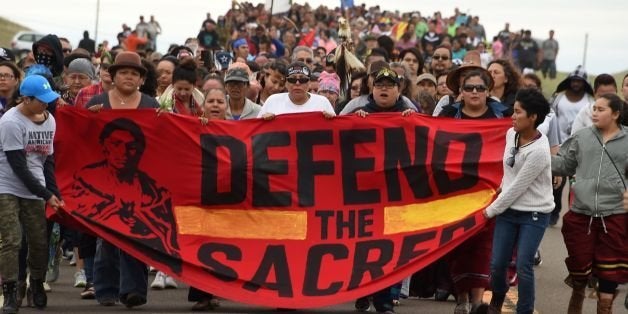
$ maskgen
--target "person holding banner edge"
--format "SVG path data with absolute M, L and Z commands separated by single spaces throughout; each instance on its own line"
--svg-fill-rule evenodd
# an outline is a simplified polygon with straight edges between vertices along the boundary
M 517 303 L 517 313 L 532 313 L 534 309 L 534 258 L 549 222 L 550 214 L 554 207 L 552 192 L 552 177 L 550 163 L 550 152 L 549 141 L 545 135 L 537 129 L 550 111 L 550 105 L 542 94 L 535 89 L 522 89 L 515 95 L 514 112 L 512 116 L 513 126 L 507 133 L 503 167 L 504 173 L 500 193 L 495 201 L 484 210 L 483 214 L 488 219 L 496 217 L 490 268 L 493 294 L 489 305 L 483 304 L 478 307 L 477 313 L 500 313 L 509 287 L 507 272 L 514 251 L 516 251 L 516 265 L 518 280 L 519 299 Z
M 378 72 L 374 73 L 373 88 L 372 94 L 367 97 L 369 101 L 365 106 L 357 108 L 352 112 L 360 117 L 365 118 L 372 113 L 400 112 L 404 116 L 410 116 L 415 110 L 406 103 L 401 96 L 400 85 L 400 79 L 396 72 L 387 67 L 382 67 Z M 388 287 L 372 294 L 373 301 L 373 305 L 378 313 L 390 314 L 394 313 L 394 299 L 391 291 L 393 287 Z M 365 312 L 369 310 L 370 306 L 369 295 L 358 299 L 355 303 L 355 309 L 361 312 Z
M 264 105 L 258 114 L 257 118 L 262 118 L 266 120 L 270 120 L 274 119 L 276 115 L 291 113 L 316 112 L 322 112 L 326 118 L 331 118 L 335 116 L 335 112 L 333 107 L 329 101 L 324 96 L 308 93 L 311 71 L 305 63 L 299 61 L 295 61 L 289 65 L 286 77 L 286 85 L 288 92 L 271 95 L 266 101 Z
M 28 264 L 30 271 L 30 290 L 35 308 L 42 309 L 47 306 L 47 297 L 43 287 L 48 259 L 45 207 L 46 203 L 55 210 L 66 205 L 61 199 L 54 175 L 53 142 L 56 126 L 55 118 L 46 110 L 49 104 L 59 99 L 60 95 L 53 91 L 45 77 L 33 75 L 26 78 L 20 86 L 20 93 L 24 98 L 22 102 L 5 113 L 0 120 L 0 191 L 0 235 L 2 242 L 0 249 L 0 271 L 4 298 L 3 313 L 18 313 L 17 294 L 18 260 L 23 228 L 28 240 Z

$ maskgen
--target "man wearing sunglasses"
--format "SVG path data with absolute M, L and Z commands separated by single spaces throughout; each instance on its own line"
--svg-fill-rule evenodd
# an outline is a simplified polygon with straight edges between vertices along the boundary
M 314 94 L 308 92 L 310 81 L 311 71 L 305 63 L 298 61 L 289 64 L 286 80 L 287 93 L 282 93 L 271 95 L 264 104 L 257 117 L 267 120 L 272 120 L 277 115 L 291 113 L 322 112 L 328 118 L 335 116 L 334 109 L 329 101 L 326 97 Z
M 452 53 L 449 47 L 442 46 L 437 47 L 432 56 L 430 65 L 431 73 L 436 77 L 451 70 L 453 65 L 452 60 Z

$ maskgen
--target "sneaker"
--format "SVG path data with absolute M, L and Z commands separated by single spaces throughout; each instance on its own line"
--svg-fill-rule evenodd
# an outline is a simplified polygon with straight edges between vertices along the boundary
M 43 288 L 45 292 L 50 292 L 52 291 L 51 287 L 47 282 L 43 282 Z
M 157 273 L 152 283 L 151 284 L 151 289 L 157 290 L 161 290 L 165 288 L 165 274 L 161 272 L 157 272 Z
M 104 297 L 100 299 L 98 299 L 98 303 L 103 306 L 114 306 L 116 303 L 116 299 L 112 297 Z
M 178 287 L 178 286 L 175 280 L 170 276 L 164 275 L 165 279 L 165 288 L 168 289 L 177 289 Z
M 81 300 L 82 299 L 94 299 L 95 297 L 95 287 L 94 289 L 93 283 L 86 283 L 84 290 L 80 293 Z
M 74 287 L 78 288 L 82 288 L 86 287 L 86 283 L 87 283 L 85 274 L 84 270 L 81 270 L 77 272 L 74 274 L 75 283 L 74 281 Z
M 126 297 L 123 303 L 124 303 L 126 307 L 130 309 L 130 308 L 146 304 L 146 299 L 138 294 L 134 293 L 129 293 Z
M 370 309 L 370 302 L 367 296 L 362 298 L 360 298 L 355 301 L 355 309 L 359 312 L 368 312 Z
M 537 266 L 541 265 L 543 261 L 541 255 L 540 250 L 537 250 L 534 257 L 534 265 Z
M 460 303 L 455 307 L 454 314 L 470 314 L 471 308 L 471 304 L 467 302 L 462 302 L 464 303 Z
M 69 263 L 70 266 L 76 266 L 77 261 L 77 257 L 74 255 L 73 255 Z
M 72 250 L 66 249 L 63 253 L 63 258 L 64 260 L 68 260 L 72 259 L 72 258 L 74 254 Z
M 207 311 L 212 310 L 214 309 L 211 303 L 211 300 L 207 299 L 204 299 L 204 300 L 196 302 L 192 307 L 191 310 L 194 311 Z

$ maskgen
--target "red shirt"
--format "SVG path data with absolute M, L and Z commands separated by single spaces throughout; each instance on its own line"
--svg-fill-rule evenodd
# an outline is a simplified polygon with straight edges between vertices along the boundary
M 104 90 L 101 83 L 97 83 L 83 88 L 79 91 L 75 98 L 74 102 L 74 106 L 80 108 L 85 108 L 85 106 L 91 98 L 104 92 Z

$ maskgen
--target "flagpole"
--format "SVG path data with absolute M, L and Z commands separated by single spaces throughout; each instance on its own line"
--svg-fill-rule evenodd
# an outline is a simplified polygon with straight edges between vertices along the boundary
M 98 42 L 98 32 L 99 16 L 100 4 L 100 0 L 97 0 L 96 17 L 95 22 L 94 41 L 97 48 Z

